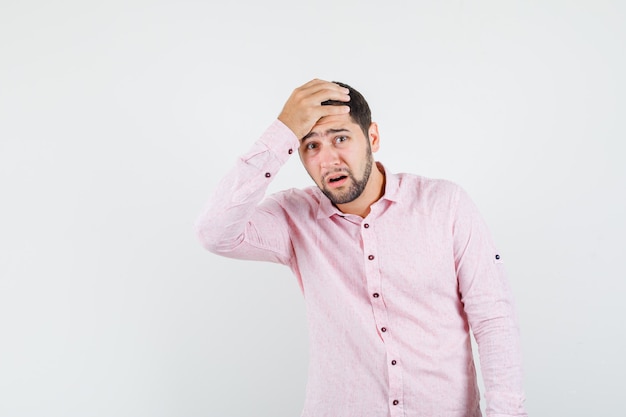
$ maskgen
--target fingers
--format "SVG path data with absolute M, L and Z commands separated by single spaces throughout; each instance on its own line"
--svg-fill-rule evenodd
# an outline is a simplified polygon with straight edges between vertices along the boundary
M 349 106 L 322 105 L 323 102 L 330 100 L 344 102 L 348 102 L 350 98 L 348 89 L 337 84 L 319 79 L 314 79 L 295 89 L 287 101 L 281 113 L 278 118 L 300 138 L 307 134 L 310 130 L 320 118 L 331 115 L 337 115 L 349 113 Z
M 314 79 L 295 90 L 294 93 L 298 94 L 304 99 L 310 100 L 309 104 L 313 105 L 321 103 L 328 100 L 344 101 L 346 102 L 350 100 L 348 89 L 337 84 L 330 82 L 317 79 Z
M 350 111 L 350 107 L 346 105 L 321 105 L 318 112 L 322 115 L 316 120 L 316 122 L 322 117 L 336 115 L 348 114 Z

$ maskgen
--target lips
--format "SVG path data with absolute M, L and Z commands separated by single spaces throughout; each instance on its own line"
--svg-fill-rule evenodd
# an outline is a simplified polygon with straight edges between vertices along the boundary
M 342 185 L 347 181 L 349 177 L 346 173 L 342 172 L 335 172 L 326 175 L 325 180 L 326 182 L 329 187 L 338 187 Z
M 334 177 L 328 179 L 329 183 L 334 183 L 342 180 L 348 177 L 345 175 L 341 175 Z

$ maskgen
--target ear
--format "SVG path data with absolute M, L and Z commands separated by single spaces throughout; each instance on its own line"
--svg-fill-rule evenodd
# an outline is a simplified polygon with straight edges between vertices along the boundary
M 380 146 L 379 141 L 379 135 L 377 123 L 373 122 L 372 122 L 369 128 L 368 133 L 370 143 L 372 152 L 376 152 L 378 151 Z

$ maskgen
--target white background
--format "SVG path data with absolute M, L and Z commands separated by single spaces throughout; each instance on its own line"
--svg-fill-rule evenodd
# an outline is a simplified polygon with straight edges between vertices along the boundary
M 222 259 L 200 249 L 192 225 L 217 181 L 275 118 L 292 89 L 314 77 L 347 82 L 367 96 L 382 135 L 378 158 L 393 172 L 405 171 L 457 181 L 468 191 L 482 211 L 505 257 L 518 308 L 525 356 L 527 407 L 532 416 L 622 416 L 626 349 L 624 293 L 625 182 L 624 153 L 626 97 L 626 7 L 623 1 L 280 1 L 0 1 L 0 416 L 247 416 L 298 416 L 302 407 L 307 364 L 307 339 L 304 306 L 296 281 L 284 266 Z M 295 156 L 272 184 L 272 190 L 312 184 Z

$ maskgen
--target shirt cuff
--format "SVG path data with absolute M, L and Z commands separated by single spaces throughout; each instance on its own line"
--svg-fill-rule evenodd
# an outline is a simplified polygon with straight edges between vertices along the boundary
M 269 149 L 281 163 L 285 163 L 293 153 L 297 151 L 299 147 L 299 141 L 295 134 L 282 122 L 280 120 L 276 119 L 261 136 L 259 141 Z

